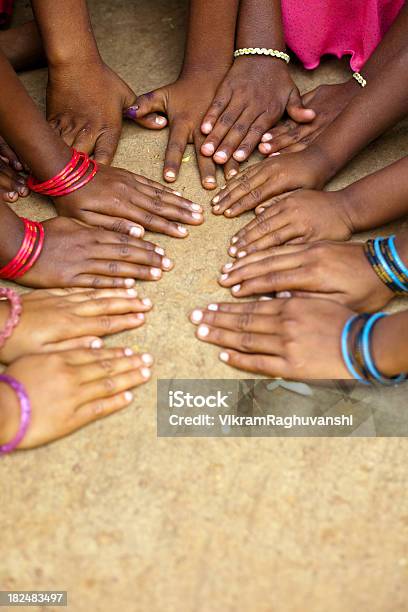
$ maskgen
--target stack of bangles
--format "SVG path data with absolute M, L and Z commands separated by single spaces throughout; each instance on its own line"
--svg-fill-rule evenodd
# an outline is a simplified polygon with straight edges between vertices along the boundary
M 6 444 L 0 446 L 0 454 L 10 453 L 21 443 L 28 429 L 31 418 L 31 407 L 29 399 L 23 385 L 8 375 L 0 375 L 0 383 L 4 383 L 10 386 L 16 392 L 20 405 L 20 426 L 14 438 Z M 7 299 L 10 304 L 10 310 L 8 318 L 4 327 L 0 332 L 0 350 L 4 345 L 19 323 L 22 310 L 22 304 L 20 296 L 13 290 L 6 288 L 0 288 L 0 300 Z
M 34 265 L 40 256 L 44 242 L 44 229 L 42 224 L 23 218 L 24 228 L 25 228 L 23 241 L 18 252 L 12 260 L 7 265 L 0 269 L 0 279 L 13 280 L 21 277 L 29 271 Z
M 57 175 L 42 183 L 36 181 L 33 176 L 28 176 L 27 185 L 31 191 L 44 195 L 52 197 L 59 197 L 67 195 L 74 192 L 88 184 L 94 177 L 98 171 L 99 167 L 96 161 L 90 159 L 87 154 L 72 149 L 72 157 L 68 163 Z
M 343 359 L 349 371 L 354 378 L 367 384 L 374 381 L 387 385 L 399 384 L 407 379 L 407 375 L 403 374 L 390 378 L 382 375 L 376 366 L 372 354 L 372 333 L 376 323 L 387 315 L 383 312 L 372 315 L 364 314 L 352 316 L 344 327 L 341 341 Z M 395 235 L 385 238 L 378 237 L 373 240 L 368 240 L 364 246 L 364 253 L 377 276 L 387 287 L 397 295 L 408 295 L 408 270 L 398 253 L 395 244 Z

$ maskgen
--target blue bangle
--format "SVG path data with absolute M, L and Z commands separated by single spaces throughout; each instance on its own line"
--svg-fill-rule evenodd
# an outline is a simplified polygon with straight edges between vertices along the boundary
M 390 249 L 392 255 L 395 261 L 395 263 L 400 270 L 402 274 L 406 276 L 408 281 L 408 269 L 404 264 L 401 259 L 396 249 L 395 244 L 395 235 L 392 235 L 388 240 L 388 245 Z
M 406 375 L 402 374 L 391 378 L 382 376 L 376 367 L 371 353 L 371 337 L 372 331 L 376 323 L 381 319 L 387 316 L 385 313 L 377 313 L 372 315 L 363 328 L 361 338 L 361 343 L 364 362 L 371 376 L 380 383 L 385 385 L 398 384 L 406 380 Z
M 383 255 L 379 246 L 379 242 L 384 239 L 376 237 L 374 241 L 374 247 L 377 258 L 388 276 L 392 279 L 393 283 L 405 293 L 406 293 L 407 289 L 400 281 L 388 264 Z
M 360 374 L 356 370 L 353 364 L 349 354 L 348 343 L 349 335 L 352 327 L 354 323 L 359 317 L 359 315 L 352 315 L 346 323 L 343 329 L 341 339 L 341 347 L 343 359 L 348 370 L 354 379 L 355 379 L 366 384 L 368 384 Z

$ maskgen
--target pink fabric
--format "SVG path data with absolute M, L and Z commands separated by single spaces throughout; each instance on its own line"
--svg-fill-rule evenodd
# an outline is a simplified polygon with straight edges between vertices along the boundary
M 319 65 L 321 57 L 325 54 L 332 54 L 340 58 L 345 55 L 351 55 L 350 66 L 355 71 L 359 71 L 375 49 L 395 19 L 404 4 L 404 0 L 282 0 L 282 5 L 284 28 L 287 45 L 298 57 L 307 69 L 313 69 Z

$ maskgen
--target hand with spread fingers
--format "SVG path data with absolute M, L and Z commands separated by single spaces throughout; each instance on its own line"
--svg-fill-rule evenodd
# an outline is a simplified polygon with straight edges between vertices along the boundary
M 246 297 L 256 295 L 276 294 L 280 297 L 326 298 L 345 305 L 357 311 L 374 312 L 385 306 L 394 297 L 393 293 L 379 278 L 371 266 L 364 252 L 363 243 L 349 243 L 324 242 L 305 245 L 284 246 L 257 252 L 239 259 L 233 264 L 225 264 L 219 282 L 224 287 L 230 288 L 234 297 Z
M 256 209 L 262 212 L 271 201 L 271 199 L 284 193 L 304 188 L 311 189 L 315 188 L 319 189 L 323 187 L 330 172 L 330 162 L 326 156 L 322 155 L 318 147 L 310 147 L 303 152 L 273 157 L 251 166 L 227 184 L 212 200 L 212 210 L 215 215 L 224 215 L 229 218 L 236 217 L 250 210 Z
M 323 240 L 333 240 L 344 241 L 350 238 L 354 230 L 352 223 L 348 215 L 344 201 L 347 196 L 345 191 L 329 192 L 306 190 L 299 190 L 273 198 L 263 205 L 264 211 L 260 213 L 232 237 L 228 253 L 233 257 L 243 257 L 248 254 L 285 244 L 298 244 Z
M 197 327 L 196 335 L 199 340 L 221 347 L 222 351 L 219 355 L 221 361 L 241 370 L 270 377 L 296 380 L 309 379 L 347 379 L 352 378 L 342 359 L 340 338 L 345 324 L 353 313 L 347 308 L 339 304 L 326 300 L 308 300 L 295 298 L 290 300 L 280 299 L 241 303 L 210 304 L 206 309 L 198 309 L 192 312 L 190 319 Z

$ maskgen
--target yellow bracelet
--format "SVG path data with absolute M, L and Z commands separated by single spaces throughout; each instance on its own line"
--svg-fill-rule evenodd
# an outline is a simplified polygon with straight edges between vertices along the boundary
M 352 76 L 360 85 L 360 86 L 364 88 L 367 84 L 367 82 L 365 78 L 358 72 L 354 72 Z
M 290 56 L 286 53 L 278 50 L 263 48 L 243 48 L 235 50 L 234 54 L 235 58 L 246 55 L 264 55 L 269 56 L 276 57 L 283 60 L 287 63 L 291 62 L 290 61 Z

